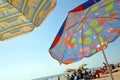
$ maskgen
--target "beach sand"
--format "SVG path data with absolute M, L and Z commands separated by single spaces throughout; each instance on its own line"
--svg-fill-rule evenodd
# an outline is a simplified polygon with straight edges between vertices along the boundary
M 92 80 L 111 80 L 110 75 L 108 74 L 104 74 L 106 75 L 102 75 L 100 78 L 94 79 Z M 112 73 L 114 78 L 114 80 L 120 80 L 120 74 L 120 68 L 116 70 L 119 70 L 118 72 L 116 72 Z

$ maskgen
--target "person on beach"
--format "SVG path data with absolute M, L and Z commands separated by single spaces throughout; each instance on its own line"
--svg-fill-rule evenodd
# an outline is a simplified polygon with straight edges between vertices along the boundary
M 60 80 L 60 77 L 58 75 L 58 80 Z
M 104 70 L 107 70 L 107 64 L 103 62 L 104 66 L 103 67 Z
M 68 74 L 67 76 L 67 80 L 71 80 L 71 78 Z

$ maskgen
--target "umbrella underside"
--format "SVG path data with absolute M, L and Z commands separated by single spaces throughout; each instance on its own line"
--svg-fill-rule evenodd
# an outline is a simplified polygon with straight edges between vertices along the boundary
M 120 34 L 120 1 L 118 0 L 103 0 L 85 9 L 74 12 L 75 9 L 69 12 L 67 17 L 57 35 L 49 51 L 50 51 L 52 57 L 56 59 L 61 63 L 68 64 L 81 60 L 84 57 L 88 57 L 93 55 L 98 52 L 107 47 L 108 43 L 113 42 Z M 102 46 L 100 48 L 99 39 Z M 87 3 L 87 2 L 83 4 L 83 5 Z
M 55 2 L 57 1 L 53 0 L 0 0 L 0 40 L 4 40 L 18 35 L 26 33 L 31 32 L 34 28 L 35 27 L 39 26 L 49 13 L 55 6 Z

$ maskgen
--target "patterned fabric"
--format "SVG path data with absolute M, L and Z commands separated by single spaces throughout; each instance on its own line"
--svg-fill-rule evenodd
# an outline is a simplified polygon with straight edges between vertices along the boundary
M 52 57 L 59 61 L 60 63 L 69 64 L 80 60 L 85 57 L 89 57 L 93 55 L 98 52 L 107 47 L 108 43 L 113 42 L 120 34 L 120 0 L 90 0 L 85 3 L 77 7 L 69 12 L 68 15 L 59 31 L 52 44 L 49 50 L 50 53 Z M 100 44 L 101 42 L 101 46 L 100 48 Z M 84 7 L 85 6 L 87 7 Z
M 0 0 L 0 40 L 4 40 L 12 37 L 18 35 L 25 33 L 27 33 L 33 30 L 35 26 L 36 27 L 39 26 L 49 13 L 55 6 L 56 2 L 56 0 Z

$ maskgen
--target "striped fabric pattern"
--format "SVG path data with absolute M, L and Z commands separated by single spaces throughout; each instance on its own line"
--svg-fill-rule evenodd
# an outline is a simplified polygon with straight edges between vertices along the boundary
M 52 10 L 55 6 L 56 2 L 56 0 L 0 0 L 0 40 L 4 40 L 15 36 L 18 35 L 25 33 L 31 32 L 34 28 L 34 27 L 38 27 L 43 21 Z

